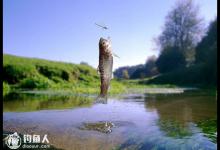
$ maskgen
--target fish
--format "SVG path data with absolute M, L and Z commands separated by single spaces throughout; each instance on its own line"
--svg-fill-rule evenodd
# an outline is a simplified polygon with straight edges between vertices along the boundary
M 111 43 L 110 39 L 105 39 L 101 37 L 99 41 L 99 64 L 97 68 L 97 70 L 100 75 L 101 84 L 100 87 L 100 92 L 99 97 L 106 97 L 108 93 L 109 85 L 110 87 L 110 82 L 112 78 L 113 61 L 113 57 Z

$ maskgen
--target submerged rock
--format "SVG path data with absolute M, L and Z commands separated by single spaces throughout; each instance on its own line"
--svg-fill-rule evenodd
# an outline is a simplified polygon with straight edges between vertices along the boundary
M 79 127 L 79 129 L 84 130 L 93 130 L 98 131 L 104 133 L 110 133 L 112 132 L 112 128 L 115 127 L 114 123 L 110 122 L 102 121 L 94 123 L 83 123 L 83 125 Z

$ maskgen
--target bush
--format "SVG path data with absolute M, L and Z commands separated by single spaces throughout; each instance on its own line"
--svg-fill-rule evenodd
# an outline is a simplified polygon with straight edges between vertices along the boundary
M 7 95 L 10 91 L 10 86 L 7 84 L 9 83 L 3 82 L 3 96 Z
M 52 79 L 52 77 L 56 77 L 54 76 L 62 78 L 64 80 L 68 81 L 69 79 L 69 75 L 67 71 L 63 70 L 62 70 L 59 68 L 52 67 L 48 66 L 41 66 L 37 65 L 36 67 L 40 74 L 41 74 L 49 78 L 50 79 Z
M 19 82 L 21 80 L 27 77 L 30 77 L 36 74 L 37 72 L 34 66 L 30 65 L 26 64 L 28 65 L 18 64 L 8 64 L 3 67 L 3 80 L 8 82 L 10 84 L 15 84 Z
M 179 69 L 168 73 L 165 73 L 147 81 L 147 83 L 152 84 L 170 84 L 185 85 L 200 84 L 205 82 L 206 80 L 206 78 L 202 72 L 204 66 L 202 65 L 195 65 L 188 68 L 183 69 Z
M 19 84 L 21 88 L 33 89 L 37 88 L 40 89 L 44 89 L 52 87 L 54 83 L 52 83 L 54 82 L 40 75 L 39 75 L 37 76 L 26 78 L 19 83 L 21 84 Z
M 96 74 L 96 73 L 95 69 L 91 68 L 90 66 L 82 65 L 78 65 L 78 69 L 81 74 L 90 75 Z

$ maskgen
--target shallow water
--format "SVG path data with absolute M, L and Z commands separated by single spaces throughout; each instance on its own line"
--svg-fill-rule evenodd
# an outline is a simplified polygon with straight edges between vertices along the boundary
M 216 119 L 217 113 L 216 97 L 202 91 L 195 90 L 180 93 L 142 94 L 127 94 L 110 97 L 106 103 L 93 104 L 94 96 L 80 96 L 36 94 L 32 93 L 26 94 L 18 94 L 10 95 L 4 98 L 3 107 L 3 131 L 17 132 L 23 134 L 48 134 L 48 138 L 51 144 L 58 148 L 66 149 L 87 150 L 95 150 L 99 149 L 103 150 L 118 149 L 139 149 L 143 150 L 154 149 L 166 149 L 170 150 L 183 149 L 202 149 L 207 150 L 218 149 L 215 140 L 209 138 L 199 125 L 202 122 L 211 119 Z M 111 128 L 111 132 L 100 132 L 106 127 Z

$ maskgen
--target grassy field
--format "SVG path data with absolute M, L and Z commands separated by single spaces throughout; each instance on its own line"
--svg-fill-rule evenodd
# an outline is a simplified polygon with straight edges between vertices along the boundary
M 3 57 L 3 94 L 5 95 L 11 91 L 20 89 L 31 90 L 68 90 L 77 93 L 99 93 L 100 81 L 99 77 L 95 69 L 88 65 L 67 63 L 54 61 L 50 61 L 42 59 L 30 58 L 21 57 L 10 55 L 5 54 Z M 127 88 L 123 84 L 115 80 L 112 80 L 110 93 L 118 93 L 122 92 Z

